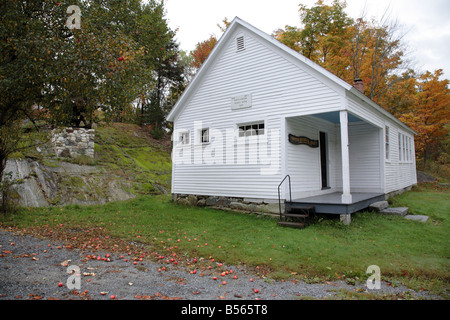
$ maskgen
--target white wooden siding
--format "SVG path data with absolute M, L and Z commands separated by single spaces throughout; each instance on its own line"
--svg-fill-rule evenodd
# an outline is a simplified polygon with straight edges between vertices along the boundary
M 309 115 L 347 109 L 351 113 L 367 122 L 349 126 L 351 192 L 382 190 L 384 184 L 385 192 L 396 190 L 415 183 L 415 163 L 398 163 L 398 124 L 393 122 L 353 94 L 346 94 L 346 89 L 340 86 L 279 48 L 271 45 L 258 35 L 240 26 L 229 35 L 221 48 L 202 71 L 184 100 L 179 112 L 174 116 L 174 130 L 189 130 L 191 144 L 187 147 L 191 153 L 191 161 L 184 164 L 173 163 L 172 193 L 271 199 L 277 199 L 277 186 L 287 173 L 291 175 L 294 197 L 305 196 L 315 193 L 330 192 L 342 189 L 340 131 L 338 125 Z M 197 149 L 193 135 L 200 122 L 202 127 L 213 129 L 223 134 L 228 130 L 237 130 L 238 123 L 264 121 L 266 134 L 278 132 L 278 140 L 267 142 L 272 163 L 266 164 L 248 162 L 250 148 L 258 148 L 253 142 L 245 145 L 245 163 L 240 163 L 235 155 L 231 164 L 226 153 L 227 148 L 243 147 L 236 141 L 227 141 L 222 153 L 222 161 L 216 164 L 196 163 L 194 155 Z M 287 142 L 287 134 L 303 135 L 319 140 L 319 131 L 328 133 L 329 183 L 331 190 L 321 191 L 320 168 L 320 151 L 306 146 L 295 146 Z M 381 136 L 381 131 L 387 122 L 390 127 L 391 161 L 385 163 Z M 231 98 L 242 95 L 251 95 L 252 107 L 231 111 Z M 237 53 L 235 39 L 237 35 L 245 35 L 245 49 Z M 270 170 L 270 174 L 261 174 L 262 169 Z M 288 194 L 284 187 L 283 198 Z M 209 147 L 201 145 L 200 150 Z M 272 170 L 275 164 L 278 170 Z M 174 153 L 180 150 L 175 147 Z
M 385 126 L 389 126 L 390 148 L 390 155 L 389 160 L 385 160 L 385 154 L 383 150 L 385 141 L 383 136 L 383 146 L 380 146 L 380 157 L 383 157 L 381 163 L 385 167 L 380 169 L 380 174 L 384 179 L 384 193 L 387 193 L 408 187 L 417 183 L 415 159 L 414 159 L 409 163 L 399 162 L 398 145 L 398 133 L 400 132 L 414 140 L 414 136 L 396 123 L 384 116 L 380 113 L 373 110 L 363 101 L 357 101 L 357 98 L 349 95 L 348 106 L 349 111 L 374 125 L 384 130 Z M 412 153 L 415 155 L 414 147 Z M 350 164 L 352 169 L 354 164 Z
M 291 175 L 292 184 L 293 198 L 299 198 L 318 194 L 322 193 L 321 178 L 320 153 L 320 148 L 311 148 L 305 145 L 294 145 L 287 142 L 287 174 Z M 302 116 L 304 117 L 287 118 L 287 128 L 288 132 L 297 136 L 305 136 L 311 139 L 318 140 L 320 131 L 326 132 L 328 141 L 327 145 L 328 163 L 328 181 L 331 189 L 329 192 L 334 191 L 337 187 L 337 163 L 336 159 L 339 148 L 336 139 L 336 127 L 333 123 L 311 116 Z
M 382 158 L 380 140 L 381 136 L 380 129 L 365 122 L 357 122 L 349 125 L 350 162 L 350 183 L 352 192 L 382 192 L 382 173 L 380 157 Z
M 416 170 L 415 156 L 408 162 L 399 161 L 399 151 L 398 147 L 399 143 L 398 138 L 398 134 L 401 133 L 409 137 L 414 141 L 414 137 L 396 126 L 391 122 L 386 122 L 386 125 L 389 126 L 390 154 L 389 160 L 385 160 L 385 193 L 387 193 L 408 187 L 417 183 Z M 412 146 L 412 154 L 415 155 L 414 143 Z
M 182 112 L 175 119 L 175 129 L 194 130 L 194 123 L 201 121 L 204 127 L 214 128 L 223 132 L 231 128 L 236 128 L 236 124 L 249 121 L 265 121 L 265 131 L 278 130 L 281 136 L 283 114 L 306 114 L 324 112 L 339 108 L 340 100 L 338 93 L 288 60 L 281 58 L 277 53 L 261 43 L 261 39 L 248 33 L 244 33 L 246 49 L 236 53 L 235 37 L 231 37 L 223 51 L 219 54 L 209 70 L 205 70 L 203 77 L 197 84 L 196 89 L 187 101 Z M 172 192 L 176 193 L 277 199 L 277 187 L 283 177 L 282 159 L 279 140 L 275 149 L 270 151 L 276 153 L 280 168 L 276 174 L 260 175 L 261 166 L 249 164 L 201 165 L 174 165 Z M 231 97 L 251 93 L 252 107 L 247 109 L 231 110 Z M 190 151 L 194 154 L 194 145 Z M 235 35 L 243 33 L 238 30 Z

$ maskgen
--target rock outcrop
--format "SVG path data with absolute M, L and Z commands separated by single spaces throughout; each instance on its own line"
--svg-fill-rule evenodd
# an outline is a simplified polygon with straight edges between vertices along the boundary
M 100 204 L 117 200 L 125 200 L 135 197 L 132 193 L 126 190 L 131 190 L 131 183 L 119 177 L 113 176 L 94 166 L 73 164 L 68 162 L 46 160 L 45 164 L 31 159 L 19 159 L 17 160 L 8 160 L 5 172 L 12 172 L 11 179 L 20 179 L 21 183 L 14 186 L 11 192 L 14 194 L 12 198 L 17 204 L 27 207 L 43 207 L 53 205 L 84 204 Z

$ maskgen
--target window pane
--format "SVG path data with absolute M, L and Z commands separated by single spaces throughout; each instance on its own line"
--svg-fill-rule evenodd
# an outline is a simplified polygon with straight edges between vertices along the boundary
M 209 142 L 209 129 L 204 129 L 203 128 L 201 137 L 202 139 L 202 143 L 206 143 Z
M 260 135 L 264 135 L 265 131 L 264 130 L 264 122 L 260 122 L 258 123 L 248 124 L 239 126 L 239 137 L 244 137 Z

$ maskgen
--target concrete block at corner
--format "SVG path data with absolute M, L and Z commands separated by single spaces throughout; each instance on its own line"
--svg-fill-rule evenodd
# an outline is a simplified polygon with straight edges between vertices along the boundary
M 398 207 L 394 208 L 387 208 L 380 211 L 380 213 L 384 214 L 391 215 L 405 216 L 408 212 L 408 208 L 406 207 Z
M 424 223 L 428 220 L 429 217 L 428 216 L 420 215 L 406 215 L 405 218 L 408 219 L 421 222 Z
M 388 208 L 388 202 L 386 201 L 377 201 L 379 202 L 372 203 L 369 207 L 369 209 L 379 212 L 387 208 Z

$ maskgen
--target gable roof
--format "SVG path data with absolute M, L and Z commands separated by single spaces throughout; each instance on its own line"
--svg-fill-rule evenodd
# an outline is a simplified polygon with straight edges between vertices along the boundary
M 239 26 L 240 26 L 251 32 L 252 32 L 272 45 L 281 50 L 315 71 L 321 74 L 334 83 L 368 104 L 372 108 L 401 126 L 412 133 L 416 134 L 413 130 L 380 106 L 357 89 L 332 73 L 304 56 L 275 39 L 271 36 L 260 30 L 243 20 L 237 17 L 235 17 L 225 32 L 219 40 L 209 55 L 183 93 L 176 103 L 167 117 L 167 120 L 173 122 L 177 114 L 182 110 L 184 103 L 195 90 L 195 88 L 200 81 L 206 71 L 214 62 L 215 58 L 221 51 L 228 39 Z

